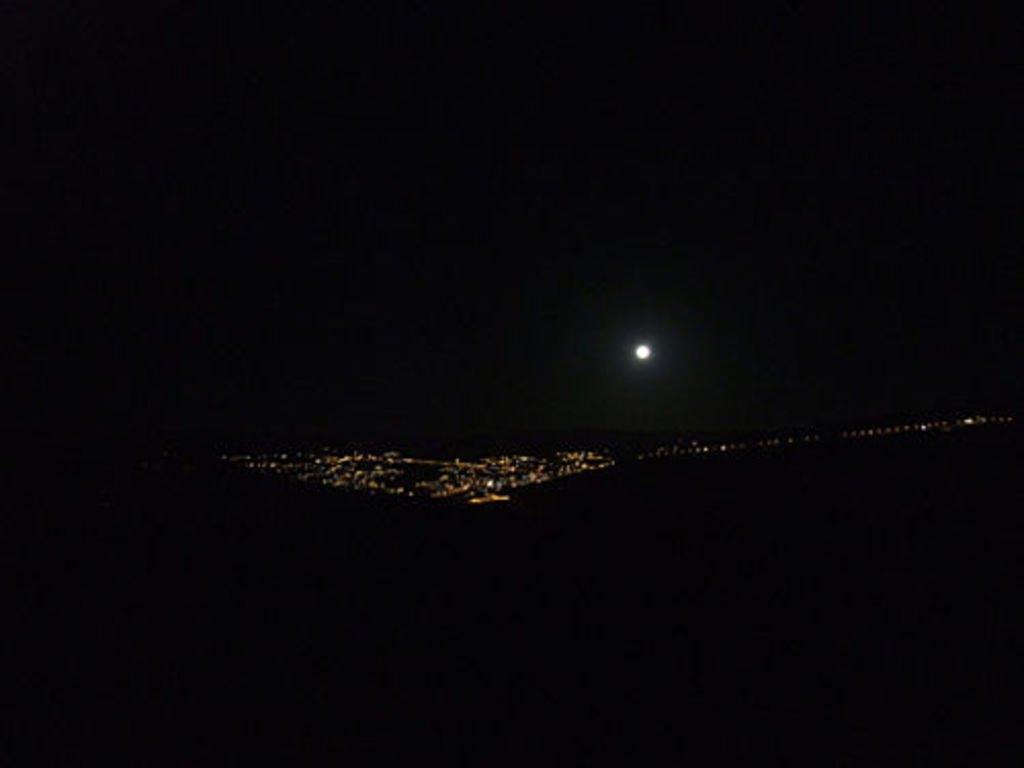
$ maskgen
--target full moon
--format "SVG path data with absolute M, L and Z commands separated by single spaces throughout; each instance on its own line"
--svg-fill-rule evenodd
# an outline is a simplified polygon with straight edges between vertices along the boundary
M 650 357 L 651 351 L 650 347 L 644 344 L 642 344 L 636 347 L 635 352 L 636 357 L 641 360 L 645 360 Z

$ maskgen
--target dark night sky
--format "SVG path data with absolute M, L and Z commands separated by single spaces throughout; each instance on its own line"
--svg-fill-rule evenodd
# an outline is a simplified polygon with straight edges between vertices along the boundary
M 615 13 L 563 7 L 493 11 L 487 3 L 442 16 L 418 3 L 315 4 L 267 13 L 256 4 L 210 11 L 167 2 L 89 8 L 70 2 L 19 3 L 4 11 L 3 72 L 12 135 L 0 187 L 8 262 L 9 406 L 18 425 L 316 431 L 380 429 L 467 432 L 569 427 L 750 427 L 833 420 L 1018 396 L 1024 162 L 1019 119 L 1024 72 L 1014 47 L 1022 37 L 1021 12 L 934 9 L 925 17 L 846 2 L 815 10 L 794 2 L 720 8 L 626 4 Z M 641 367 L 630 356 L 637 340 L 650 341 L 656 357 Z

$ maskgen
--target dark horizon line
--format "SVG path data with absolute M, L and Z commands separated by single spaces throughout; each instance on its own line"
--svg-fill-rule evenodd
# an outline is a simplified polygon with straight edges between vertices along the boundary
M 64 442 L 74 445 L 89 443 L 102 445 L 125 444 L 175 446 L 220 444 L 236 448 L 263 443 L 286 444 L 345 444 L 392 441 L 414 443 L 456 444 L 486 442 L 546 442 L 558 438 L 585 437 L 589 439 L 622 440 L 673 435 L 693 436 L 775 434 L 812 430 L 830 433 L 844 429 L 926 419 L 951 419 L 972 416 L 1014 416 L 1020 411 L 1020 397 L 986 402 L 968 402 L 956 407 L 918 409 L 882 412 L 872 416 L 744 427 L 608 427 L 586 426 L 495 429 L 455 433 L 436 429 L 358 428 L 354 430 L 262 427 L 242 429 L 220 426 L 146 427 L 83 425 L 25 427 L 10 429 L 8 434 L 24 444 L 48 444 Z

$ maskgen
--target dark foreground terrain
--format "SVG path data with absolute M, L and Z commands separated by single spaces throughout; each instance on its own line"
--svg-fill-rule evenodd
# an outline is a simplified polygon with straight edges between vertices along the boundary
M 506 505 L 454 507 L 396 504 L 242 474 L 201 458 L 107 455 L 82 447 L 26 457 L 15 487 L 31 493 L 3 513 L 2 546 L 4 628 L 0 674 L 0 763 L 25 766 L 308 765 L 437 758 L 481 764 L 588 763 L 650 755 L 705 764 L 780 762 L 843 766 L 1024 764 L 1024 564 L 1017 431 L 1008 427 L 967 433 L 813 446 L 768 453 L 641 462 L 528 490 Z

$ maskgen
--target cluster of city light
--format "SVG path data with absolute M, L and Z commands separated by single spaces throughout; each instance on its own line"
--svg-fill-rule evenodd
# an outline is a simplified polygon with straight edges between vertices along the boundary
M 223 459 L 252 470 L 342 489 L 400 496 L 456 500 L 473 504 L 507 500 L 512 489 L 612 466 L 616 461 L 608 450 L 586 450 L 558 451 L 547 457 L 510 454 L 467 460 L 406 457 L 394 451 L 379 453 L 325 449 L 310 452 L 224 455 Z M 637 459 L 726 454 L 810 444 L 830 439 L 843 440 L 951 431 L 960 428 L 1013 423 L 1013 416 L 978 416 L 842 430 L 825 435 L 812 432 L 782 436 L 748 437 L 742 440 L 677 441 L 639 453 Z
M 527 485 L 546 482 L 558 478 L 611 466 L 615 462 L 608 453 L 600 451 L 560 451 L 547 458 L 524 455 L 502 455 L 465 461 L 458 458 L 450 460 L 405 457 L 394 451 L 384 453 L 342 452 L 326 448 L 320 451 L 293 453 L 224 455 L 224 459 L 254 471 L 283 475 L 304 482 L 311 482 L 342 489 L 400 496 L 459 500 L 474 504 L 507 500 L 509 490 Z
M 1012 423 L 1014 417 L 1008 416 L 971 416 L 958 419 L 938 420 L 908 424 L 892 425 L 881 427 L 854 429 L 841 432 L 840 437 L 848 439 L 855 439 L 869 437 L 876 437 L 936 430 L 948 432 L 954 429 L 968 427 Z

